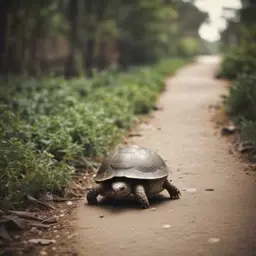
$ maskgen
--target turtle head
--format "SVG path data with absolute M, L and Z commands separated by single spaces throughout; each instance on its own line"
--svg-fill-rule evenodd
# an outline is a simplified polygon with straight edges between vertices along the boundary
M 112 197 L 117 198 L 121 198 L 126 196 L 130 194 L 131 192 L 131 187 L 127 182 L 121 181 L 115 181 L 111 184 L 112 192 Z

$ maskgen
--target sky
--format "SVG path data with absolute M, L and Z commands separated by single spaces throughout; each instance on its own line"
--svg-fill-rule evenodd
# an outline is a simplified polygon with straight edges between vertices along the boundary
M 222 14 L 222 9 L 223 7 L 227 7 L 240 8 L 241 4 L 240 5 L 240 0 L 197 0 L 196 2 L 196 6 L 201 9 L 208 12 L 210 17 L 210 24 L 203 24 L 200 29 L 199 33 L 202 38 L 210 41 L 214 41 L 219 39 L 219 30 L 221 30 L 225 28 L 226 24 L 225 20 L 220 17 Z

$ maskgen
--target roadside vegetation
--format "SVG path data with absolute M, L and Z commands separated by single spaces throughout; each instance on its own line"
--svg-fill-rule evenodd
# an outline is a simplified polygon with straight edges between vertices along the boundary
M 104 72 L 91 79 L 75 78 L 68 81 L 62 78 L 18 79 L 10 81 L 12 86 L 8 86 L 2 81 L 0 96 L 2 102 L 1 106 L 0 137 L 0 154 L 1 176 L 0 187 L 1 203 L 6 205 L 10 202 L 19 202 L 28 194 L 35 196 L 46 190 L 60 189 L 67 184 L 74 170 L 70 160 L 85 158 L 99 157 L 105 154 L 117 143 L 121 140 L 136 119 L 138 115 L 148 114 L 152 109 L 158 96 L 165 87 L 166 64 L 168 64 L 168 75 L 172 74 L 187 61 L 175 59 L 169 61 L 165 61 L 165 66 L 160 63 L 154 67 L 139 68 L 126 73 Z
M 226 110 L 229 115 L 237 126 L 240 132 L 242 141 L 249 144 L 251 148 L 249 155 L 249 159 L 255 161 L 256 145 L 256 43 L 256 28 L 254 24 L 255 20 L 255 16 L 253 14 L 255 11 L 256 1 L 242 1 L 243 5 L 242 9 L 238 11 L 237 15 L 241 16 L 239 22 L 230 21 L 229 26 L 223 33 L 222 37 L 222 41 L 224 48 L 223 60 L 221 64 L 221 67 L 217 74 L 217 77 L 227 79 L 231 81 L 228 97 L 226 103 Z M 230 43 L 229 38 L 237 38 L 236 43 L 231 46 L 227 44 Z
M 145 0 L 125 2 L 121 0 L 115 1 L 49 0 L 36 3 L 32 1 L 15 2 L 5 0 L 0 11 L 1 26 L 0 33 L 0 188 L 0 208 L 5 210 L 21 207 L 28 194 L 36 198 L 47 191 L 58 193 L 65 188 L 75 172 L 78 164 L 87 164 L 105 155 L 108 151 L 122 140 L 139 116 L 151 113 L 157 98 L 164 88 L 166 77 L 173 74 L 201 51 L 200 45 L 204 45 L 204 54 L 210 46 L 206 41 L 202 41 L 198 34 L 198 29 L 208 18 L 208 14 L 198 9 L 191 1 L 169 1 Z M 189 14 L 189 19 L 184 19 L 184 13 Z

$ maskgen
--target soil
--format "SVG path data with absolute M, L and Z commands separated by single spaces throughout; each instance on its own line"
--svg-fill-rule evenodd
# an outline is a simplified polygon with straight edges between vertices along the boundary
M 218 255 L 229 256 L 256 256 L 256 201 L 254 195 L 256 191 L 255 172 L 244 172 L 244 163 L 234 154 L 230 154 L 228 141 L 220 137 L 220 130 L 213 126 L 214 114 L 221 101 L 221 95 L 227 93 L 226 83 L 214 79 L 214 75 L 219 64 L 219 58 L 202 56 L 194 63 L 183 68 L 172 78 L 167 81 L 167 87 L 159 101 L 160 110 L 155 112 L 149 123 L 140 125 L 137 129 L 141 136 L 136 136 L 129 139 L 128 143 L 148 147 L 158 152 L 167 162 L 171 170 L 170 177 L 175 185 L 181 190 L 182 196 L 180 200 L 169 200 L 167 190 L 150 202 L 152 208 L 145 210 L 140 209 L 136 202 L 102 200 L 98 206 L 90 206 L 84 201 L 80 203 L 77 213 L 77 247 L 78 255 L 105 256 L 116 255 L 165 256 L 170 255 L 181 256 L 188 255 L 193 256 L 197 255 L 212 256 Z

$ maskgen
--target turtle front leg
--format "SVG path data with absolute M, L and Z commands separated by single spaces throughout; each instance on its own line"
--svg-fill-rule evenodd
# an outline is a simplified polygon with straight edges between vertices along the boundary
M 163 188 L 167 190 L 169 194 L 171 199 L 179 199 L 181 195 L 180 190 L 172 184 L 167 180 L 166 180 L 163 185 L 165 187 Z
M 90 189 L 88 193 L 87 194 L 87 200 L 88 204 L 89 204 L 93 205 L 98 204 L 97 196 L 101 193 L 102 189 L 103 189 L 101 184 L 97 184 L 94 188 Z
M 134 189 L 134 194 L 135 198 L 143 209 L 145 209 L 149 208 L 149 202 L 143 185 L 136 185 Z

